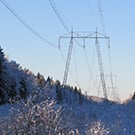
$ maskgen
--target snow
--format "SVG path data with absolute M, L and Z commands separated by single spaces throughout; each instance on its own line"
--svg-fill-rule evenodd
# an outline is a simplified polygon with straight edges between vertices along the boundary
M 0 108 L 0 117 L 5 117 L 9 115 L 10 113 L 10 111 L 12 108 L 16 108 L 18 106 L 15 104 L 4 104 L 6 105 L 1 105 Z
M 20 127 L 22 132 L 25 133 L 26 129 L 32 134 L 36 134 L 38 132 L 42 132 L 41 135 L 46 133 L 55 134 L 61 133 L 65 134 L 92 135 L 124 135 L 122 134 L 131 135 L 135 134 L 135 100 L 130 100 L 126 103 L 120 103 L 106 100 L 95 97 L 86 97 L 77 93 L 71 89 L 63 87 L 59 87 L 59 90 L 61 90 L 61 96 L 59 101 L 56 90 L 56 85 L 50 87 L 48 86 L 41 90 L 41 88 L 35 92 L 37 94 L 32 95 L 24 102 L 20 102 L 19 105 L 8 105 L 8 104 L 0 106 L 0 117 L 2 118 L 8 115 L 9 123 L 5 126 L 9 126 L 13 121 Z M 14 107 L 14 109 L 10 115 L 9 110 Z M 27 129 L 28 124 L 31 123 L 31 128 Z M 11 129 L 16 125 L 12 125 Z M 14 133 L 13 131 L 11 135 Z M 38 121 L 38 127 L 37 123 Z
M 81 90 L 73 87 L 61 85 L 59 81 L 54 82 L 51 77 L 45 80 L 43 76 L 39 73 L 37 77 L 28 70 L 22 68 L 20 65 L 13 61 L 9 62 L 7 59 L 5 62 L 5 67 L 6 74 L 5 78 L 7 83 L 6 88 L 1 87 L 4 92 L 7 92 L 6 97 L 2 97 L 6 99 L 0 107 L 0 135 L 13 135 L 15 134 L 20 135 L 24 134 L 34 135 L 40 134 L 41 135 L 135 135 L 135 99 L 130 98 L 125 102 L 123 103 L 106 100 L 107 99 L 92 96 L 88 96 L 82 95 Z M 26 98 L 19 100 L 13 99 L 20 95 L 13 95 L 18 94 L 17 91 L 27 88 L 29 95 L 26 96 Z M 24 86 L 22 87 L 21 80 L 25 80 Z M 3 104 L 10 101 L 12 101 L 12 104 Z M 16 96 L 11 100 L 9 99 L 13 96 Z M 12 94 L 8 95 L 11 91 Z M 14 83 L 16 84 L 14 87 Z M 11 90 L 12 85 L 12 92 Z

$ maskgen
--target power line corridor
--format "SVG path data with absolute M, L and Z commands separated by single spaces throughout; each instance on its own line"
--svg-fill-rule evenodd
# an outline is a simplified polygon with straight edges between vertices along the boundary
M 0 0 L 0 1 L 8 10 L 11 14 L 15 16 L 18 21 L 29 31 L 34 35 L 45 43 L 45 45 L 49 45 L 49 46 L 54 48 L 59 51 L 61 57 L 66 66 L 65 67 L 64 75 L 63 80 L 63 85 L 66 85 L 68 80 L 68 72 L 72 78 L 77 86 L 80 88 L 79 70 L 77 65 L 75 53 L 73 56 L 74 56 L 74 61 L 75 71 L 76 76 L 75 78 L 70 69 L 70 62 L 72 58 L 72 53 L 74 53 L 76 49 L 73 50 L 73 48 L 77 48 L 74 45 L 74 43 L 79 46 L 80 46 L 83 51 L 86 64 L 88 68 L 89 79 L 88 80 L 88 89 L 91 89 L 89 88 L 92 82 L 98 90 L 98 86 L 96 86 L 96 83 L 93 78 L 93 74 L 89 62 L 90 62 L 88 58 L 87 54 L 85 50 L 85 44 L 86 46 L 85 40 L 90 39 L 95 39 L 95 47 L 97 54 L 98 62 L 99 66 L 100 78 L 102 86 L 103 92 L 103 97 L 107 99 L 108 97 L 106 85 L 104 72 L 101 55 L 100 48 L 99 44 L 98 39 L 105 38 L 105 40 L 109 39 L 110 38 L 106 36 L 106 33 L 104 19 L 102 7 L 102 2 L 99 0 L 97 0 L 97 4 L 101 22 L 102 27 L 103 31 L 103 35 L 101 37 L 101 35 L 98 31 L 84 35 L 79 34 L 78 32 L 74 32 L 73 27 L 74 26 L 72 26 L 66 22 L 64 17 L 60 11 L 56 6 L 54 1 L 52 0 L 48 0 L 48 1 L 50 5 L 57 17 L 59 21 L 65 30 L 68 34 L 64 35 L 65 36 L 60 36 L 59 40 L 59 44 L 58 46 L 49 41 L 45 38 L 33 28 L 23 19 L 22 18 L 5 0 Z M 116 92 L 114 88 L 114 84 L 112 71 L 112 67 L 110 49 L 110 42 L 108 45 L 109 57 L 110 75 L 110 79 L 112 87 L 114 97 L 112 98 L 116 99 Z M 61 44 L 60 46 L 61 39 L 63 39 L 65 38 L 70 40 L 67 56 L 63 55 L 63 51 L 61 48 Z M 77 40 L 80 39 L 84 40 L 81 43 Z M 97 34 L 95 35 L 93 37 L 93 34 Z M 107 40 L 106 43 L 108 42 Z

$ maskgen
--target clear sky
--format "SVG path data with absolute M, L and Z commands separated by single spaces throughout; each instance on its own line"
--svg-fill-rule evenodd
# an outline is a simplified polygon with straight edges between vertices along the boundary
M 104 22 L 106 33 L 110 38 L 111 44 L 112 72 L 115 76 L 116 82 L 117 90 L 119 94 L 121 99 L 127 98 L 131 93 L 135 92 L 135 82 L 134 84 L 135 76 L 135 64 L 134 60 L 135 56 L 135 25 L 135 7 L 134 9 L 135 1 L 131 0 L 126 1 L 122 0 L 102 0 L 102 9 L 104 18 Z M 0 44 L 9 58 L 10 60 L 14 60 L 21 64 L 24 67 L 28 68 L 35 73 L 39 72 L 43 74 L 46 78 L 50 75 L 56 80 L 62 81 L 65 64 L 62 58 L 58 49 L 50 46 L 38 38 L 34 35 L 26 28 L 6 9 L 0 1 Z M 67 32 L 62 25 L 50 5 L 48 0 L 5 0 L 23 19 L 28 25 L 34 29 L 43 36 L 43 37 L 57 46 L 58 46 L 58 37 L 67 33 Z M 54 0 L 55 5 L 64 18 L 64 21 L 68 27 L 73 27 L 74 31 L 87 31 L 92 32 L 96 30 L 96 27 L 98 27 L 99 32 L 103 33 L 102 27 L 100 19 L 100 15 L 97 4 L 97 0 Z M 87 42 L 86 49 L 85 51 L 87 55 L 89 63 L 90 71 L 88 70 L 88 66 L 86 58 L 84 54 L 84 50 L 76 44 L 74 45 L 73 52 L 70 69 L 71 75 L 69 73 L 68 84 L 75 85 L 77 82 L 83 91 L 87 91 L 90 95 L 97 95 L 98 91 L 97 89 L 98 85 L 96 82 L 99 74 L 96 53 L 94 46 L 94 42 Z M 107 76 L 109 73 L 109 62 L 107 46 L 103 45 L 101 48 L 101 52 L 102 56 L 105 73 Z M 66 40 L 61 46 L 61 50 L 65 58 L 66 56 L 68 45 Z M 79 41 L 81 44 L 83 43 Z

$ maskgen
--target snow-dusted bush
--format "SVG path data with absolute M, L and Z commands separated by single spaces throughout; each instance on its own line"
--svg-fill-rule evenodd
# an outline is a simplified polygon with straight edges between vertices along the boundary
M 60 85 L 58 81 L 55 83 L 49 79 L 45 82 L 43 88 L 38 88 L 36 90 L 32 90 L 31 95 L 24 100 L 20 101 L 14 108 L 10 110 L 11 114 L 6 117 L 0 118 L 0 135 L 124 135 L 122 134 L 131 135 L 135 135 L 135 121 L 134 123 L 135 117 L 134 112 L 135 100 L 131 101 L 126 104 L 121 104 L 107 101 L 103 99 L 94 98 L 94 97 L 89 98 L 89 99 L 79 93 L 75 90 Z M 79 102 L 81 97 L 81 103 Z
M 109 135 L 110 132 L 109 129 L 105 128 L 104 124 L 100 121 L 96 121 L 92 123 L 90 129 L 89 128 L 86 132 L 87 135 Z
M 88 119 L 89 119 L 87 115 L 84 114 L 78 110 L 73 110 L 75 109 L 71 106 L 73 105 L 69 106 L 68 104 L 58 104 L 54 95 L 49 93 L 50 92 L 54 93 L 56 94 L 54 89 L 47 89 L 47 88 L 44 90 L 37 90 L 28 98 L 24 101 L 22 100 L 17 106 L 16 104 L 17 107 L 10 110 L 11 112 L 9 116 L 5 118 L 1 118 L 0 121 L 0 134 L 5 135 L 89 135 L 91 132 L 91 135 L 99 135 L 96 133 L 107 133 L 105 128 L 101 124 L 103 123 L 96 123 L 92 125 L 88 130 L 84 123 L 87 123 Z
M 56 133 L 57 130 L 59 130 L 58 123 L 60 119 L 60 115 L 61 107 L 59 107 L 55 109 L 52 108 L 55 103 L 54 101 L 48 102 L 48 100 L 44 101 L 43 102 L 34 104 L 33 101 L 34 101 L 33 99 L 29 99 L 25 104 L 24 102 L 16 109 L 12 109 L 11 112 L 10 116 L 8 118 L 2 119 L 0 121 L 0 130 L 4 135 L 4 133 L 14 135 L 14 134 L 21 135 L 30 134 L 28 135 L 47 134 L 51 134 Z M 7 127 L 9 128 L 6 128 Z
M 60 123 L 64 122 L 64 116 L 62 116 L 62 112 L 63 110 L 62 106 L 57 104 L 55 100 L 51 99 L 50 101 L 50 97 L 47 97 L 47 96 L 43 90 L 37 90 L 32 96 L 28 96 L 30 97 L 25 101 L 21 101 L 18 105 L 17 108 L 14 108 L 9 111 L 11 111 L 10 116 L 6 117 L 7 118 L 0 119 L 0 133 L 3 134 L 16 135 L 14 134 L 21 135 L 45 135 L 55 135 L 59 134 L 63 135 L 68 134 L 73 134 L 74 130 L 73 132 L 72 129 L 66 127 L 68 127 L 67 125 L 63 125 Z

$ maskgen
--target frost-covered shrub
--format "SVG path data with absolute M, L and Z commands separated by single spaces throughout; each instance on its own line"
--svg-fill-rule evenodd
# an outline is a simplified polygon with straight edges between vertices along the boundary
M 17 111 L 18 111 L 15 120 L 14 120 L 16 124 L 12 126 L 11 126 L 13 134 L 15 134 L 16 131 L 14 130 L 17 128 L 18 129 L 18 133 L 29 134 L 31 135 L 44 134 L 52 133 L 56 131 L 58 127 L 57 126 L 58 120 L 59 118 L 58 113 L 59 113 L 61 108 L 59 108 L 56 110 L 55 110 L 51 107 L 54 105 L 54 101 L 53 101 L 49 103 L 47 100 L 43 102 L 39 103 L 33 104 L 31 100 L 28 100 L 27 103 L 23 104 Z M 13 112 L 12 110 L 12 114 L 16 113 L 15 109 Z M 15 126 L 18 126 L 16 127 L 15 129 Z
M 74 131 L 71 130 L 66 128 L 66 125 L 61 125 L 62 122 L 64 117 L 61 116 L 62 108 L 62 106 L 61 105 L 57 105 L 55 100 L 49 100 L 49 98 L 40 102 L 37 101 L 40 101 L 36 99 L 39 97 L 35 95 L 34 96 L 30 96 L 27 101 L 19 103 L 18 107 L 16 108 L 11 109 L 11 111 L 10 116 L 2 119 L 0 119 L 0 128 L 1 134 L 6 134 L 13 135 L 17 134 L 18 135 L 37 135 L 37 134 L 41 135 L 45 135 L 45 134 L 49 135 L 60 134 L 62 135 L 69 134 L 69 135 L 73 133 Z
M 90 129 L 89 128 L 86 132 L 86 134 L 91 135 L 109 135 L 110 132 L 109 129 L 105 128 L 104 124 L 100 121 L 96 121 L 92 123 Z
M 12 112 L 7 117 L 1 118 L 0 116 L 0 135 L 121 135 L 125 134 L 130 135 L 128 134 L 134 135 L 135 133 L 134 126 L 135 128 L 135 122 L 134 107 L 135 103 L 134 100 L 122 105 L 122 104 L 115 103 L 107 101 L 105 102 L 103 99 L 91 98 L 88 99 L 74 91 L 70 88 L 64 87 L 59 84 L 59 82 L 55 83 L 50 83 L 50 80 L 45 83 L 45 86 L 41 89 L 32 90 L 31 95 L 24 100 L 20 101 L 14 108 L 10 110 Z M 80 100 L 84 101 L 80 104 L 79 100 L 79 96 L 82 96 Z M 59 90 L 61 93 L 61 98 L 59 98 Z

